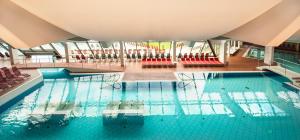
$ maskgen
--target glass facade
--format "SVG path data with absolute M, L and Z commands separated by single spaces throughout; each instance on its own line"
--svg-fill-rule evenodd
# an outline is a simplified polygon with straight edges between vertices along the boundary
M 31 48 L 24 48 L 18 49 L 18 59 L 20 59 L 20 62 L 25 62 L 25 58 L 27 63 L 31 62 L 35 63 L 44 62 L 66 62 L 66 52 L 65 47 L 67 47 L 69 58 L 69 62 L 76 62 L 83 63 L 81 62 L 94 63 L 120 63 L 120 56 L 121 52 L 120 47 L 120 41 L 104 41 L 88 40 L 86 41 L 75 41 L 59 42 L 47 44 L 42 45 Z M 162 41 L 150 40 L 148 41 L 123 42 L 123 53 L 124 59 L 128 62 L 136 62 L 148 58 L 170 58 L 174 55 L 176 55 L 176 58 L 181 58 L 187 56 L 191 58 L 197 55 L 203 55 L 211 57 L 215 57 L 213 52 L 215 52 L 217 58 L 220 54 L 220 44 L 212 43 L 211 47 L 207 41 L 176 41 L 175 48 L 176 46 L 176 54 L 174 54 L 173 47 L 173 41 Z M 6 51 L 5 46 L 9 46 L 4 43 L 0 48 L 0 52 L 5 53 Z M 233 48 L 235 49 L 239 48 L 234 46 Z M 182 59 L 178 59 L 179 61 Z

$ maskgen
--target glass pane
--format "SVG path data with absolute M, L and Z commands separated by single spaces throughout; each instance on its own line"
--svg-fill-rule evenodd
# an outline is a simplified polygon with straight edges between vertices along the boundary
M 65 51 L 64 46 L 60 43 L 52 43 L 53 46 L 58 52 L 62 57 L 65 57 Z
M 44 44 L 46 45 L 42 45 L 41 47 L 46 50 L 53 50 L 53 48 L 48 44 Z
M 41 51 L 41 49 L 38 45 L 38 47 L 30 48 L 33 50 Z
M 53 56 L 51 55 L 32 55 L 31 60 L 33 60 L 31 61 L 35 63 L 44 62 L 53 62 Z
M 0 46 L 0 51 L 3 55 L 6 51 L 7 53 L 6 49 L 2 48 L 5 46 Z

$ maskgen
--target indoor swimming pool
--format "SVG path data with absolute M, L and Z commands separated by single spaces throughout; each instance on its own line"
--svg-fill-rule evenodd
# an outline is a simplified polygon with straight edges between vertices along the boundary
M 30 94 L 0 114 L 0 139 L 12 139 L 16 140 L 33 139 L 49 139 L 53 140 L 62 139 L 66 140 L 83 139 L 199 139 L 206 139 L 210 140 L 219 139 L 228 139 L 232 140 L 249 139 L 300 139 L 300 98 L 299 91 L 283 84 L 289 80 L 281 76 L 268 72 L 230 73 L 204 73 L 200 72 L 194 73 L 175 73 L 179 81 L 144 82 L 119 82 L 120 78 L 119 74 L 106 74 L 79 76 L 71 76 L 63 69 L 41 70 L 45 77 L 43 86 L 36 89 Z M 106 126 L 102 122 L 102 113 L 108 103 L 112 101 L 132 101 L 144 101 L 145 116 L 143 125 L 135 125 L 127 124 Z M 59 109 L 67 109 L 72 110 L 71 119 L 66 123 L 61 123 L 58 125 L 49 124 L 45 123 L 37 126 L 28 125 L 29 114 L 40 112 L 47 114 L 55 111 Z

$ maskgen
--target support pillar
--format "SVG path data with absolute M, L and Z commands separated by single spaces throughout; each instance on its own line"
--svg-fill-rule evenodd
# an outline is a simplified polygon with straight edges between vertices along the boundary
M 17 60 L 18 58 L 18 54 L 17 51 L 19 50 L 12 48 L 10 45 L 9 48 L 9 52 L 10 58 L 9 56 L 11 65 L 17 64 L 15 63 L 19 60 Z
M 243 47 L 244 44 L 241 40 L 240 43 L 240 48 Z
M 272 63 L 274 59 L 274 47 L 270 47 L 266 46 L 265 48 L 264 59 L 264 63 L 270 65 L 272 65 Z
M 124 54 L 124 45 L 122 41 L 119 41 L 120 47 L 120 55 L 121 67 L 125 67 Z
M 176 54 L 176 41 L 173 41 L 172 44 L 173 53 L 172 56 L 172 61 L 173 63 L 176 62 L 177 59 Z
M 299 52 L 300 50 L 300 44 L 298 42 L 296 45 L 296 52 Z
M 225 41 L 227 40 L 222 40 L 220 43 L 220 53 L 219 57 L 221 62 L 223 62 L 226 66 L 228 63 L 227 59 L 228 55 L 228 50 L 227 49 L 229 45 L 230 47 L 230 42 Z
M 236 48 L 236 41 L 234 39 L 233 43 L 233 47 Z
M 60 43 L 64 46 L 65 54 L 66 63 L 69 63 L 70 61 L 69 52 L 67 44 L 64 42 Z

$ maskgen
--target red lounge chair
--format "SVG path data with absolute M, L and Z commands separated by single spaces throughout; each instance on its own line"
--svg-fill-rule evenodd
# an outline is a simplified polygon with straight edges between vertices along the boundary
M 218 64 L 224 64 L 220 62 L 218 58 L 215 58 L 215 62 Z
M 156 60 L 157 59 L 153 58 L 152 57 L 150 65 L 152 66 L 156 66 Z
M 187 53 L 185 53 L 184 56 L 184 58 L 188 58 Z
M 212 57 L 210 58 L 209 59 L 210 64 L 217 64 L 214 58 Z
M 186 63 L 186 62 L 185 58 L 181 58 L 181 61 L 184 66 Z
M 194 66 L 198 65 L 197 64 L 196 59 L 194 58 L 190 58 L 190 64 Z
M 156 66 L 162 66 L 162 62 L 161 58 L 157 58 L 156 61 Z
M 193 58 L 194 57 L 192 53 L 190 53 L 189 56 L 189 58 Z
M 189 66 L 193 65 L 193 61 L 191 59 L 193 58 L 187 58 L 186 60 L 186 64 Z
M 201 53 L 201 57 L 204 57 L 204 53 Z
M 170 66 L 172 66 L 172 63 L 171 58 L 167 58 L 166 63 Z
M 206 64 L 210 64 L 209 59 L 207 55 L 205 55 L 204 62 Z
M 5 83 L 0 83 L 0 89 L 5 90 L 10 87 L 9 86 L 9 85 Z
M 167 65 L 168 64 L 166 58 L 162 58 L 161 61 L 162 61 L 162 65 Z
M 146 65 L 150 67 L 152 64 L 151 60 L 152 62 L 152 59 L 151 58 L 147 58 L 146 61 Z
M 144 68 L 147 64 L 147 62 L 145 58 L 143 59 L 142 60 L 142 65 Z
M 13 68 L 12 66 L 12 69 L 13 73 L 17 76 L 22 76 L 26 78 L 30 77 L 32 75 L 26 74 L 22 74 L 18 68 L 14 66 Z
M 86 57 L 83 55 L 81 55 L 81 59 L 84 60 L 86 60 Z
M 195 58 L 200 58 L 199 55 L 199 53 L 196 53 Z
M 20 82 L 26 79 L 23 79 L 25 78 L 14 76 L 16 75 L 13 75 L 9 69 L 5 67 L 1 68 L 1 70 L 2 70 L 5 77 L 6 78 L 10 80 L 14 80 L 15 81 Z
M 203 62 L 199 59 L 201 58 L 195 58 L 195 63 L 198 67 L 199 66 L 203 65 Z
M 78 55 L 76 55 L 76 59 L 79 60 L 80 60 L 80 56 Z
M 0 83 L 9 84 L 7 85 L 12 86 L 18 83 L 17 81 L 9 80 L 6 78 L 5 77 L 3 73 L 3 71 L 1 71 L 0 74 Z

